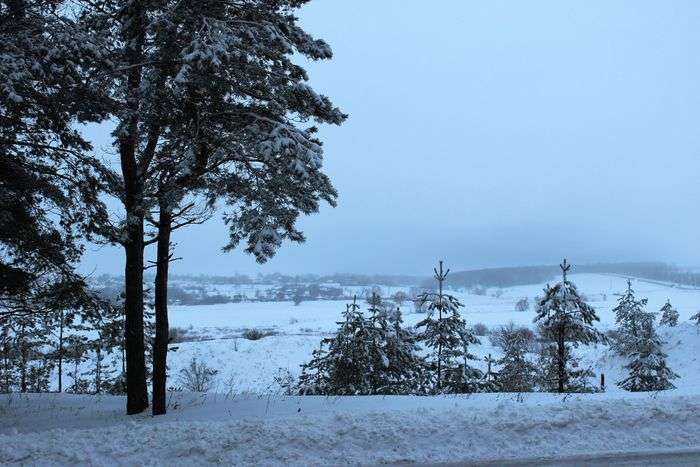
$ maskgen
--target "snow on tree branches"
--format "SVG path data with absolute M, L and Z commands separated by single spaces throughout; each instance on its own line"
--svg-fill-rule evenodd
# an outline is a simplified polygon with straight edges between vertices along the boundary
M 667 326 L 672 327 L 677 326 L 679 317 L 678 311 L 673 308 L 671 304 L 669 298 L 660 310 L 661 316 L 659 324 L 663 326 Z
M 562 271 L 562 281 L 551 287 L 547 285 L 544 296 L 537 303 L 535 322 L 541 322 L 545 338 L 551 341 L 544 346 L 540 361 L 543 376 L 541 384 L 545 390 L 561 392 L 576 392 L 589 390 L 587 380 L 592 375 L 590 371 L 579 368 L 578 360 L 572 353 L 572 348 L 601 341 L 603 337 L 592 324 L 599 319 L 594 310 L 580 295 L 576 287 L 566 276 L 570 268 L 565 259 L 560 266 Z
M 654 321 L 654 314 L 644 310 L 647 303 L 646 297 L 637 301 L 634 291 L 631 286 L 631 281 L 627 280 L 627 290 L 620 298 L 615 308 L 613 308 L 618 326 L 617 334 L 613 344 L 615 349 L 622 355 L 629 355 L 635 348 L 637 339 L 646 327 L 648 323 Z
M 355 300 L 346 306 L 342 321 L 338 322 L 339 328 L 334 336 L 323 340 L 319 349 L 313 352 L 311 360 L 303 366 L 298 386 L 300 394 L 346 395 L 393 394 L 421 393 L 422 389 L 423 360 L 418 356 L 415 336 L 412 332 L 401 327 L 401 319 L 399 310 L 389 312 L 384 308 L 378 296 L 372 295 L 369 308 L 370 316 L 366 317 Z
M 438 292 L 425 292 L 419 295 L 417 300 L 427 305 L 428 317 L 416 324 L 417 329 L 423 329 L 420 334 L 420 339 L 429 350 L 428 360 L 432 374 L 433 392 L 454 392 L 459 393 L 476 392 L 482 389 L 483 384 L 481 371 L 469 365 L 469 361 L 478 360 L 469 351 L 469 345 L 478 343 L 477 339 L 467 327 L 458 310 L 464 305 L 455 297 L 443 291 L 444 282 L 449 272 L 443 270 L 443 262 L 439 261 L 439 268 L 434 269 L 434 276 L 438 284 Z
M 655 331 L 653 319 L 644 322 L 635 341 L 635 349 L 630 353 L 631 362 L 625 366 L 629 371 L 629 376 L 617 384 L 625 390 L 636 392 L 645 391 L 658 391 L 676 388 L 670 381 L 679 377 L 667 367 L 666 355 L 662 350 L 662 342 Z

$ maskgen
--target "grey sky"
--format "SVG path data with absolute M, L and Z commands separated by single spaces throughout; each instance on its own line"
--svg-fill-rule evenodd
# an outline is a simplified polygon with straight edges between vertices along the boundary
M 326 153 L 326 170 L 340 192 L 339 206 L 301 221 L 309 241 L 301 246 L 285 245 L 278 256 L 262 267 L 241 253 L 221 254 L 226 232 L 219 220 L 175 234 L 180 260 L 173 271 L 216 274 L 271 272 L 361 272 L 427 274 L 437 258 L 444 258 L 453 269 L 555 262 L 565 255 L 575 262 L 660 259 L 685 264 L 700 264 L 698 241 L 700 182 L 700 3 L 692 1 L 512 1 L 314 0 L 299 13 L 308 31 L 332 44 L 335 59 L 309 65 L 311 84 L 330 97 L 351 117 L 343 127 L 322 129 Z M 83 265 L 86 271 L 121 272 L 121 251 L 91 247 Z

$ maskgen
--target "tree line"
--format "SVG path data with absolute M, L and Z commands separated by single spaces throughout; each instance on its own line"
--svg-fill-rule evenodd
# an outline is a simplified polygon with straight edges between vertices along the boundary
M 656 391 L 674 388 L 671 381 L 678 376 L 668 368 L 662 342 L 654 327 L 655 314 L 643 310 L 647 300 L 637 300 L 630 284 L 615 308 L 618 329 L 608 338 L 596 329 L 597 315 L 567 276 L 570 266 L 565 260 L 560 266 L 562 279 L 552 287 L 548 285 L 537 302 L 534 322 L 538 327 L 540 345 L 536 350 L 536 359 L 529 356 L 533 351 L 531 331 L 510 326 L 501 329 L 494 338 L 504 353 L 500 359 L 485 356 L 486 371 L 476 368 L 474 363 L 477 359 L 469 349 L 480 341 L 459 312 L 464 305 L 454 296 L 445 292 L 443 287 L 449 273 L 440 262 L 433 274 L 437 283 L 436 292 L 425 292 L 417 299 L 427 304 L 428 316 L 412 328 L 403 327 L 400 308 L 386 307 L 375 293 L 368 300 L 367 316 L 356 301 L 348 305 L 335 334 L 323 340 L 308 362 L 303 365 L 299 381 L 287 383 L 290 392 L 325 395 L 430 394 L 490 392 L 525 392 L 536 391 L 565 393 L 602 391 L 593 379 L 594 373 L 583 365 L 573 350 L 581 345 L 608 344 L 627 360 L 628 376 L 617 383 L 621 388 L 631 391 Z M 668 302 L 662 309 L 661 325 L 676 326 L 679 315 Z

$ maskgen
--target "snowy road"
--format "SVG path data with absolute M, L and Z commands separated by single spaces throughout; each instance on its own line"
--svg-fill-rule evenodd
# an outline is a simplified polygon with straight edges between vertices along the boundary
M 522 459 L 506 459 L 472 462 L 443 463 L 427 464 L 410 464 L 414 467 L 485 467 L 489 466 L 518 467 L 550 466 L 555 467 L 593 467 L 616 466 L 700 466 L 700 448 L 688 448 L 686 449 L 660 450 L 637 452 L 622 452 L 590 454 L 560 457 L 556 458 L 550 457 L 545 457 Z M 403 464 L 395 464 L 399 466 Z

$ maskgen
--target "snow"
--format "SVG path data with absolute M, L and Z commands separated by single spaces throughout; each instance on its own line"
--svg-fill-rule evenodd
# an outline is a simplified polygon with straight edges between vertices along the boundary
M 596 375 L 606 374 L 606 392 L 563 396 L 542 393 L 435 396 L 285 397 L 274 376 L 285 370 L 295 376 L 324 336 L 335 330 L 346 304 L 342 301 L 255 303 L 171 307 L 170 322 L 195 340 L 173 344 L 168 357 L 170 386 L 179 386 L 178 373 L 194 356 L 218 371 L 214 388 L 207 394 L 170 392 L 168 415 L 154 418 L 146 414 L 126 417 L 123 397 L 54 394 L 0 395 L 0 465 L 319 465 L 470 461 L 585 454 L 591 452 L 689 448 L 697 446 L 696 435 L 700 426 L 700 329 L 688 321 L 700 304 L 700 290 L 636 280 L 632 282 L 638 298 L 648 297 L 648 311 L 658 311 L 668 298 L 680 314 L 679 327 L 659 327 L 670 368 L 680 375 L 676 389 L 659 393 L 628 393 L 614 384 L 626 375 L 623 366 L 626 362 L 603 345 L 581 346 L 575 351 Z M 515 312 L 515 304 L 520 298 L 541 295 L 544 284 L 506 288 L 477 296 L 461 290 L 455 294 L 466 305 L 461 314 L 469 324 L 484 323 L 491 329 L 510 323 L 533 327 L 534 310 Z M 596 326 L 603 331 L 614 328 L 613 308 L 626 286 L 626 277 L 574 273 L 570 277 L 602 319 Z M 491 354 L 497 359 L 502 353 L 483 336 L 480 344 L 469 347 L 485 370 L 484 356 Z M 270 331 L 274 334 L 255 341 L 242 338 L 243 330 L 253 328 Z M 416 325 L 426 314 L 414 314 L 410 303 L 403 308 L 405 325 Z
M 177 375 L 194 355 L 219 370 L 215 390 L 223 392 L 268 394 L 281 391 L 273 377 L 282 369 L 298 377 L 301 364 L 308 360 L 322 338 L 334 332 L 345 308 L 346 301 L 308 301 L 295 306 L 290 302 L 246 302 L 215 305 L 170 306 L 170 326 L 188 329 L 191 334 L 211 340 L 177 343 L 178 350 L 168 355 L 172 385 L 177 385 Z M 689 385 L 700 385 L 700 363 L 696 358 L 700 351 L 700 337 L 697 326 L 687 321 L 700 307 L 700 290 L 679 288 L 668 285 L 633 279 L 632 284 L 638 298 L 649 298 L 647 310 L 657 312 L 669 299 L 680 315 L 679 326 L 675 328 L 659 327 L 659 334 L 667 343 L 663 349 L 669 354 L 669 366 L 682 377 L 674 382 L 679 388 Z M 481 322 L 493 330 L 512 321 L 516 325 L 532 327 L 535 316 L 533 298 L 542 294 L 545 283 L 502 289 L 500 297 L 495 297 L 495 289 L 488 290 L 486 295 L 474 295 L 462 290 L 454 293 L 466 306 L 459 311 L 469 326 Z M 601 332 L 615 328 L 613 309 L 617 303 L 618 295 L 627 289 L 626 278 L 595 274 L 569 274 L 570 278 L 595 309 L 601 321 L 595 325 Z M 602 345 L 577 348 L 584 365 L 591 366 L 596 375 L 605 373 L 608 391 L 622 391 L 614 384 L 623 378 L 625 362 Z M 491 353 L 495 359 L 501 356 L 500 349 L 490 345 L 489 337 L 480 337 L 481 345 L 470 346 L 470 351 L 483 361 L 475 363 L 483 370 L 487 369 L 483 358 Z M 240 337 L 243 331 L 250 328 L 270 330 L 278 334 L 255 341 L 250 341 Z M 412 303 L 404 304 L 404 325 L 413 326 L 427 315 L 413 313 Z M 515 312 L 515 304 L 521 297 L 530 297 L 531 308 L 524 312 Z M 360 304 L 366 311 L 366 303 Z
M 535 457 L 636 449 L 662 449 L 694 447 L 700 423 L 700 397 L 669 394 L 628 394 L 611 398 L 603 394 L 563 397 L 550 394 L 491 394 L 475 396 L 410 397 L 406 396 L 325 398 L 321 397 L 231 398 L 215 395 L 178 394 L 174 401 L 178 406 L 163 417 L 123 416 L 123 398 L 58 395 L 1 396 L 5 434 L 0 435 L 0 464 L 9 465 L 328 465 L 468 461 Z

